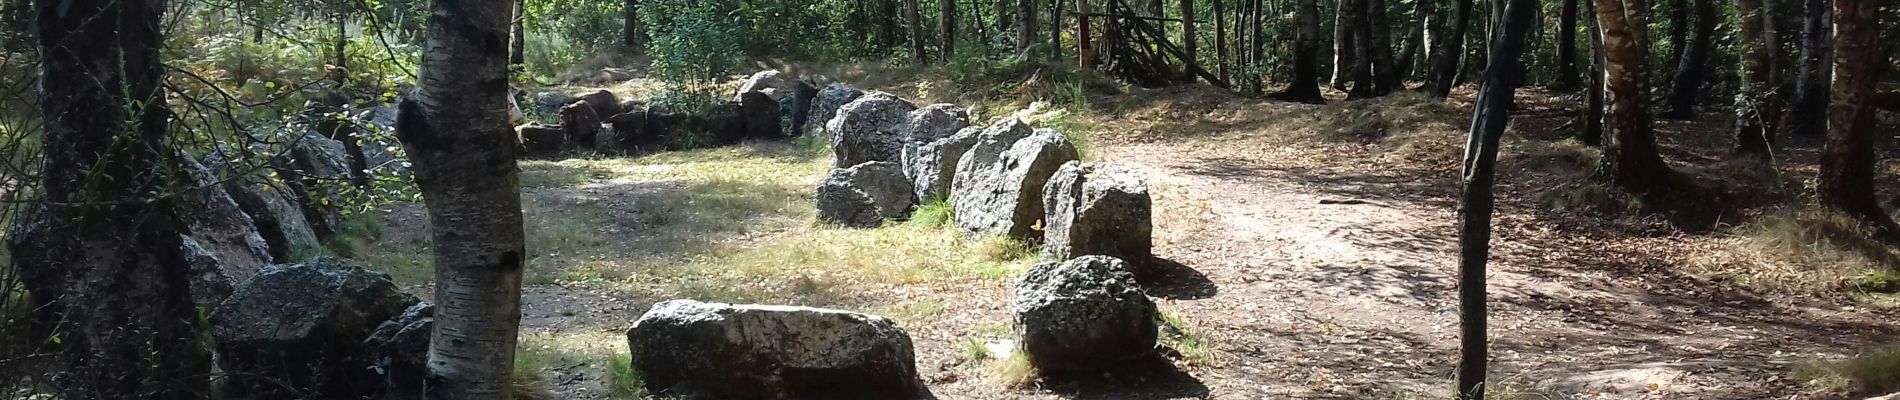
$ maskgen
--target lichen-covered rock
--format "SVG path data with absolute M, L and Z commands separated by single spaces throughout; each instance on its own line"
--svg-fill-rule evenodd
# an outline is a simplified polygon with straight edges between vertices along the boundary
M 1153 303 L 1142 291 L 1122 260 L 1104 256 L 1085 256 L 1063 262 L 1046 262 L 1031 268 L 1015 286 L 1011 307 L 1018 346 L 1028 357 L 1032 365 L 1043 371 L 1064 371 L 1101 369 L 1119 362 L 1151 356 L 1156 344 L 1158 311 Z
M 694 399 L 912 399 L 921 394 L 911 341 L 906 332 L 887 318 L 836 310 L 786 306 L 714 304 L 687 300 L 674 300 L 656 304 L 627 331 L 633 369 L 644 379 L 646 389 L 653 395 Z
M 864 92 L 843 83 L 834 83 L 817 92 L 812 101 L 807 124 L 817 124 L 814 129 L 822 130 L 829 129 L 827 123 L 833 119 L 841 108 L 862 96 Z
M 762 92 L 769 90 L 784 91 L 791 89 L 790 80 L 786 79 L 780 71 L 774 70 L 765 70 L 753 74 L 744 81 L 733 97 L 733 101 L 743 101 L 741 97 L 747 93 Z
M 724 144 L 731 144 L 743 141 L 747 135 L 746 121 L 739 104 L 735 102 L 729 102 L 716 105 L 710 108 L 705 116 L 708 132 L 717 143 Z
M 231 296 L 234 291 L 234 285 L 232 279 L 222 271 L 223 265 L 215 254 L 189 235 L 179 235 L 183 254 L 188 270 L 188 282 L 190 295 L 195 305 L 208 308 L 213 307 Z
M 189 230 L 189 234 L 218 260 L 219 268 L 229 281 L 245 281 L 272 260 L 270 247 L 257 230 L 254 221 L 224 189 L 217 175 L 190 155 L 181 151 L 177 153 L 180 165 L 187 175 L 176 181 L 179 198 L 179 216 Z
M 901 162 L 905 139 L 900 129 L 911 111 L 915 109 L 914 105 L 893 95 L 882 93 L 870 93 L 862 96 L 839 109 L 834 117 L 827 122 L 827 132 L 831 132 L 832 155 L 832 168 L 842 168 L 866 162 L 881 161 Z
M 382 323 L 365 339 L 359 344 L 356 352 L 357 364 L 368 366 L 355 381 L 361 398 L 396 400 L 423 398 L 423 383 L 426 378 L 428 353 L 433 326 L 434 306 L 426 302 L 419 302 L 406 309 L 396 318 Z
M 967 236 L 1004 236 L 1024 240 L 1038 240 L 1042 235 L 1034 229 L 1044 214 L 1042 191 L 1048 180 L 1063 163 L 1079 159 L 1078 150 L 1060 134 L 1048 129 L 1032 130 L 1018 120 L 1011 118 L 999 122 L 988 129 L 979 137 L 977 144 L 960 159 L 952 183 L 951 201 L 956 227 Z
M 936 140 L 919 147 L 906 156 L 906 173 L 913 185 L 914 196 L 920 204 L 948 199 L 959 159 L 976 144 L 983 129 L 971 127 L 962 129 L 954 135 Z
M 643 106 L 636 105 L 619 114 L 611 117 L 607 120 L 607 130 L 613 131 L 611 140 L 607 141 L 610 150 L 614 152 L 626 152 L 650 147 L 658 143 L 649 132 L 644 131 L 647 121 L 647 109 Z
M 832 170 L 817 191 L 816 198 L 818 217 L 821 222 L 853 227 L 872 228 L 879 226 L 885 219 L 898 219 L 906 217 L 914 205 L 910 183 L 905 178 L 900 167 L 894 162 L 867 162 L 852 167 Z
M 251 167 L 233 163 L 241 156 L 225 147 L 220 147 L 206 157 L 204 165 L 216 173 L 230 175 L 221 185 L 244 213 L 251 218 L 254 228 L 265 243 L 272 263 L 290 263 L 295 256 L 320 248 L 321 243 L 297 203 L 301 195 L 291 191 L 289 186 L 269 178 Z
M 1062 165 L 1044 188 L 1045 220 L 1043 254 L 1046 259 L 1059 261 L 1087 255 L 1111 256 L 1132 263 L 1138 276 L 1149 275 L 1140 268 L 1152 259 L 1152 204 L 1147 185 L 1134 171 L 1111 164 L 1073 161 Z
M 745 137 L 759 139 L 776 139 L 784 137 L 784 130 L 781 124 L 781 108 L 779 103 L 764 93 L 754 91 L 739 94 L 739 106 L 744 122 L 746 132 Z
M 579 97 L 578 102 L 586 104 L 593 109 L 597 118 L 602 118 L 618 114 L 623 111 L 620 107 L 620 101 L 613 93 L 605 90 L 600 90 L 595 92 L 583 95 Z
M 561 126 L 533 123 L 517 127 L 525 155 L 529 157 L 550 157 L 559 154 L 566 141 L 566 133 Z
M 572 102 L 574 98 L 561 92 L 547 91 L 538 93 L 534 97 L 535 105 L 539 107 L 542 112 L 546 114 L 551 114 L 559 110 L 559 108 Z
M 596 110 L 585 102 L 578 102 L 561 108 L 560 114 L 561 125 L 565 133 L 565 139 L 566 145 L 574 148 L 585 149 L 592 148 L 600 127 L 601 117 Z
M 906 141 L 904 150 L 907 154 L 915 149 L 940 139 L 949 137 L 970 126 L 967 110 L 951 104 L 935 104 L 917 109 L 908 114 L 903 124 L 898 129 Z
M 277 172 L 284 176 L 286 184 L 292 193 L 299 193 L 297 204 L 303 209 L 306 219 L 320 240 L 326 240 L 331 237 L 340 229 L 342 196 L 340 183 L 351 179 L 349 154 L 342 142 L 322 137 L 313 133 L 305 133 L 288 143 L 290 157 L 277 166 Z
M 300 264 L 268 266 L 241 287 L 211 315 L 212 334 L 217 348 L 219 366 L 229 377 L 231 395 L 253 398 L 338 398 L 347 397 L 359 390 L 353 381 L 367 366 L 356 363 L 358 347 L 376 328 L 418 302 L 416 298 L 402 292 L 384 275 L 330 259 L 318 259 Z

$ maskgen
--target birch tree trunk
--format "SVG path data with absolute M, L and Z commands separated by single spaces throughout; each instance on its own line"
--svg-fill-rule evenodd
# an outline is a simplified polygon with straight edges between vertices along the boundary
M 1280 100 L 1308 103 L 1325 103 L 1320 91 L 1319 67 L 1320 31 L 1318 0 L 1299 0 L 1296 12 L 1297 29 L 1293 51 L 1294 73 L 1293 80 L 1287 89 L 1275 95 Z
M 523 232 L 515 137 L 507 122 L 507 71 L 503 43 L 507 35 L 508 0 L 438 0 L 429 5 L 428 34 L 416 90 L 401 105 L 396 131 L 415 164 L 415 178 L 429 213 L 434 244 L 436 320 L 429 356 L 428 397 L 440 400 L 510 399 L 513 388 L 513 366 L 520 313 L 520 290 L 524 251 Z
M 1736 0 L 1737 14 L 1741 27 L 1742 62 L 1738 73 L 1741 84 L 1736 99 L 1735 150 L 1737 154 L 1763 160 L 1770 160 L 1772 156 L 1773 114 L 1763 112 L 1774 96 L 1770 77 L 1773 54 L 1769 46 L 1770 41 L 1764 28 L 1770 17 L 1763 8 L 1761 0 Z
M 1880 63 L 1887 61 L 1880 51 L 1876 0 L 1834 0 L 1835 28 L 1835 51 L 1832 90 L 1832 104 L 1829 111 L 1829 132 L 1821 159 L 1818 193 L 1822 204 L 1855 217 L 1874 226 L 1882 236 L 1891 241 L 1900 236 L 1900 229 L 1881 207 L 1876 199 L 1874 182 L 1876 159 L 1874 151 L 1874 109 L 1869 105 L 1879 82 Z
M 1618 185 L 1634 194 L 1641 194 L 1660 189 L 1669 170 L 1660 157 L 1653 137 L 1651 117 L 1648 112 L 1648 16 L 1649 5 L 1647 0 L 1596 0 L 1598 17 L 1606 60 L 1606 124 L 1610 134 L 1606 140 L 1604 166 L 1606 174 Z

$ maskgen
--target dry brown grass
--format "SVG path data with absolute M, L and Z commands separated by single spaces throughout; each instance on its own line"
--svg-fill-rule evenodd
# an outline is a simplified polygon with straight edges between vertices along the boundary
M 1834 292 L 1863 293 L 1896 291 L 1897 287 L 1896 268 L 1900 266 L 1900 252 L 1874 238 L 1867 226 L 1850 217 L 1814 208 L 1801 208 L 1774 212 L 1752 223 L 1731 229 L 1728 249 L 1736 253 L 1737 262 L 1692 264 L 1701 274 L 1727 277 L 1745 285 L 1769 290 L 1812 294 Z

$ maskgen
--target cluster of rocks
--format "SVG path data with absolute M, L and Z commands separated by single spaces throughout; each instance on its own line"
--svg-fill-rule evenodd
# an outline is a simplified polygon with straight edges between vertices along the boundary
M 748 78 L 731 100 L 713 105 L 698 113 L 687 113 L 666 104 L 648 104 L 633 100 L 620 100 L 611 92 L 604 90 L 573 96 L 557 92 L 543 92 L 533 96 L 533 104 L 546 114 L 558 115 L 558 124 L 529 123 L 516 127 L 524 154 L 533 157 L 551 157 L 570 150 L 585 150 L 613 154 L 681 147 L 693 144 L 690 135 L 701 133 L 713 144 L 730 144 L 749 139 L 771 140 L 787 138 L 799 132 L 813 99 L 818 93 L 809 82 L 784 78 L 778 71 L 763 71 Z
M 214 309 L 209 318 L 216 365 L 224 378 L 219 388 L 230 398 L 313 398 L 412 399 L 421 397 L 433 324 L 433 306 L 399 290 L 385 275 L 330 259 L 320 258 L 298 264 L 274 264 L 263 268 Z

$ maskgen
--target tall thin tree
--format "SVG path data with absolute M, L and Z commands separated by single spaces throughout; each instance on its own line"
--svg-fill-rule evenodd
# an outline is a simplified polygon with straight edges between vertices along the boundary
M 1579 0 L 1559 0 L 1559 21 L 1556 34 L 1556 53 L 1557 57 L 1552 85 L 1553 89 L 1561 91 L 1574 90 L 1582 84 L 1577 68 L 1578 61 L 1577 42 Z
M 1363 65 L 1357 58 L 1359 54 L 1357 49 L 1358 39 L 1358 30 L 1356 26 L 1361 20 L 1360 5 L 1366 0 L 1337 0 L 1336 5 L 1333 66 L 1331 78 L 1333 88 L 1345 91 L 1358 76 L 1358 69 Z
M 1772 16 L 1764 9 L 1761 0 L 1737 0 L 1736 14 L 1741 26 L 1740 36 L 1742 51 L 1742 61 L 1738 73 L 1741 83 L 1735 106 L 1737 119 L 1734 130 L 1735 150 L 1737 154 L 1766 160 L 1770 158 L 1774 131 L 1775 114 L 1765 111 L 1774 108 L 1768 105 L 1774 101 L 1771 64 L 1774 56 L 1765 26 L 1771 23 Z
M 1822 204 L 1871 224 L 1889 242 L 1900 238 L 1900 228 L 1877 202 L 1874 183 L 1876 156 L 1874 152 L 1874 111 L 1871 101 L 1879 82 L 1878 74 L 1886 58 L 1882 55 L 1878 41 L 1880 36 L 1876 0 L 1834 0 L 1835 28 L 1835 51 L 1829 131 L 1821 159 L 1818 193 Z
M 1538 4 L 1537 0 L 1510 0 L 1498 35 L 1490 40 L 1490 58 L 1473 107 L 1473 115 L 1464 157 L 1463 186 L 1459 209 L 1460 222 L 1459 305 L 1461 333 L 1456 393 L 1462 400 L 1481 400 L 1485 398 L 1488 355 L 1488 317 L 1486 272 L 1488 260 L 1495 200 L 1493 192 L 1499 143 L 1509 121 L 1517 83 L 1522 66 L 1520 59 L 1526 44 L 1525 35 L 1534 28 L 1533 11 Z
M 1448 96 L 1451 89 L 1455 84 L 1460 70 L 1460 62 L 1464 56 L 1464 43 L 1469 27 L 1474 5 L 1472 0 L 1456 0 L 1448 31 L 1436 49 L 1432 58 L 1435 60 L 1427 77 L 1426 93 L 1431 96 L 1442 98 Z
M 1319 51 L 1321 44 L 1318 0 L 1299 0 L 1295 14 L 1297 28 L 1293 50 L 1294 73 L 1293 80 L 1285 90 L 1275 95 L 1282 100 L 1309 103 L 1324 103 L 1320 90 L 1319 73 Z
M 1793 84 L 1793 95 L 1782 125 L 1792 137 L 1817 137 L 1827 130 L 1828 84 L 1828 75 L 1831 69 L 1827 62 L 1829 29 L 1827 24 L 1828 0 L 1800 0 L 1802 5 L 1800 42 L 1799 47 L 1798 72 Z
M 955 54 L 957 37 L 957 0 L 940 0 L 940 12 L 939 16 L 940 34 L 940 50 L 943 56 L 942 60 L 947 62 L 952 59 Z
M 905 0 L 905 5 L 906 19 L 910 28 L 909 42 L 910 44 L 911 56 L 918 61 L 923 61 L 927 59 L 925 52 L 925 29 L 922 24 L 922 13 L 918 0 Z
M 439 400 L 510 399 L 513 386 L 513 367 L 520 316 L 521 277 L 525 253 L 515 136 L 508 124 L 506 53 L 501 45 L 507 38 L 508 0 L 438 0 L 429 4 L 428 35 L 416 89 L 401 105 L 396 130 L 415 166 L 415 177 L 429 215 L 434 247 L 436 322 L 429 352 L 428 397 Z
M 1691 0 L 1694 8 L 1692 31 L 1681 59 L 1676 66 L 1668 107 L 1663 116 L 1672 119 L 1693 119 L 1695 115 L 1694 107 L 1701 93 L 1701 88 L 1709 71 L 1713 69 L 1709 62 L 1714 46 L 1714 33 L 1719 16 L 1713 0 Z
M 30 288 L 56 317 L 63 354 L 56 359 L 64 377 L 53 381 L 64 400 L 196 399 L 207 387 L 210 365 L 194 323 L 198 315 L 189 291 L 187 262 L 174 197 L 164 195 L 175 179 L 185 179 L 166 144 L 168 118 L 161 54 L 163 0 L 68 0 L 34 2 L 36 37 L 41 58 L 38 100 L 44 121 L 42 191 L 43 231 L 34 240 L 36 250 L 10 243 L 23 278 L 48 285 Z

